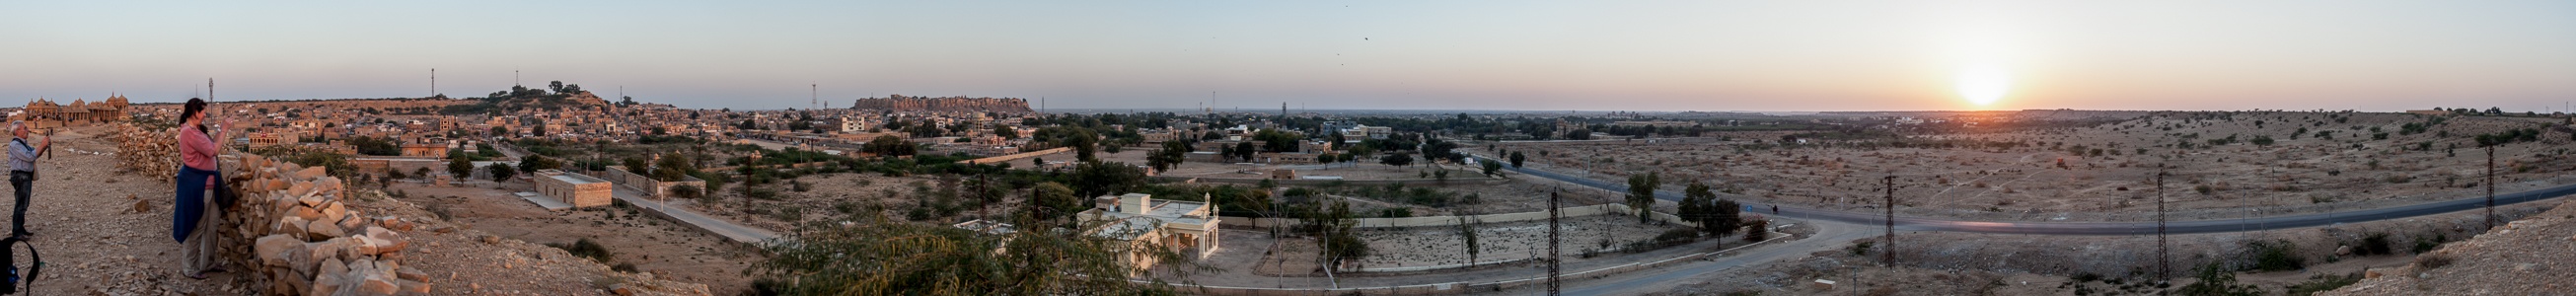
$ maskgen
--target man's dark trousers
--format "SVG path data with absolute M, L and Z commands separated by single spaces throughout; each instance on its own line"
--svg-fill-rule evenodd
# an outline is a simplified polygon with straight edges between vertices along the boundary
M 32 182 L 35 176 L 33 172 L 17 171 L 11 171 L 9 181 L 12 186 L 15 195 L 14 210 L 12 217 L 12 236 L 23 236 L 31 234 L 26 228 L 26 214 L 32 191 Z

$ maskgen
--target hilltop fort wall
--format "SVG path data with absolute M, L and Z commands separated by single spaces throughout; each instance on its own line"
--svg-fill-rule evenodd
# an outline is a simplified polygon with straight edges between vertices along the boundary
M 852 109 L 903 111 L 965 111 L 988 112 L 1032 112 L 1025 99 L 1016 98 L 962 97 L 918 97 L 898 95 L 891 95 L 886 98 L 871 98 L 859 99 L 852 105 Z

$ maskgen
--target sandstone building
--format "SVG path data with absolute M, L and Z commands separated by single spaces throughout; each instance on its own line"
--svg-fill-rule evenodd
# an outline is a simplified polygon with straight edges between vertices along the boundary
M 1097 198 L 1101 206 L 1078 214 L 1079 219 L 1087 223 L 1095 221 L 1109 221 L 1106 225 L 1087 231 L 1086 234 L 1099 238 L 1126 242 L 1135 247 L 1160 247 L 1183 255 L 1204 258 L 1218 250 L 1221 242 L 1218 233 L 1221 221 L 1214 206 L 1204 202 L 1154 200 L 1151 195 L 1132 193 L 1115 197 L 1105 196 Z M 1148 269 L 1160 263 L 1154 257 L 1140 253 L 1119 254 L 1121 260 L 1140 270 Z
M 900 95 L 891 95 L 887 98 L 871 98 L 859 99 L 852 105 L 852 109 L 902 111 L 931 111 L 942 112 L 961 111 L 984 112 L 1032 112 L 1025 99 L 1014 98 L 964 97 L 911 97 Z
M 538 171 L 535 184 L 540 194 L 558 199 L 575 207 L 593 207 L 610 205 L 613 198 L 611 184 L 605 180 L 584 175 L 549 169 Z
M 120 95 L 113 95 L 102 102 L 92 103 L 77 99 L 69 105 L 62 105 L 50 100 L 41 98 L 30 102 L 22 109 L 22 113 L 13 116 L 11 120 L 25 120 L 35 127 L 42 128 L 118 121 L 123 119 L 130 106 L 127 98 Z

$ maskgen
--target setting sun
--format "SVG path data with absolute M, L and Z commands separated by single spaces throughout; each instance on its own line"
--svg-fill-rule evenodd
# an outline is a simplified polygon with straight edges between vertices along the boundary
M 2011 79 L 2002 69 L 1989 65 L 1979 65 L 1963 69 L 1959 74 L 1956 87 L 1961 98 L 1974 105 L 1981 106 L 1990 105 L 2000 100 L 2007 93 L 2011 86 Z

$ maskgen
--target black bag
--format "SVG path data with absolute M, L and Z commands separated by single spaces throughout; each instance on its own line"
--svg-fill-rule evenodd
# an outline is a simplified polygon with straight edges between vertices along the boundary
M 5 281 L 0 281 L 0 294 L 15 294 L 22 291 L 32 292 L 32 283 L 39 278 L 41 269 L 46 265 L 34 247 L 30 244 L 18 237 L 0 238 L 0 247 L 9 250 L 8 255 L 0 255 L 0 266 L 6 266 Z M 24 245 L 33 263 L 25 269 L 23 274 L 14 260 L 14 254 L 19 245 Z
M 224 182 L 222 177 L 217 173 L 218 176 L 213 179 L 216 181 L 213 191 L 213 199 L 214 205 L 209 205 L 219 209 L 228 209 L 234 206 L 238 199 L 233 192 L 231 186 L 231 182 Z M 219 165 L 217 171 L 220 172 Z

